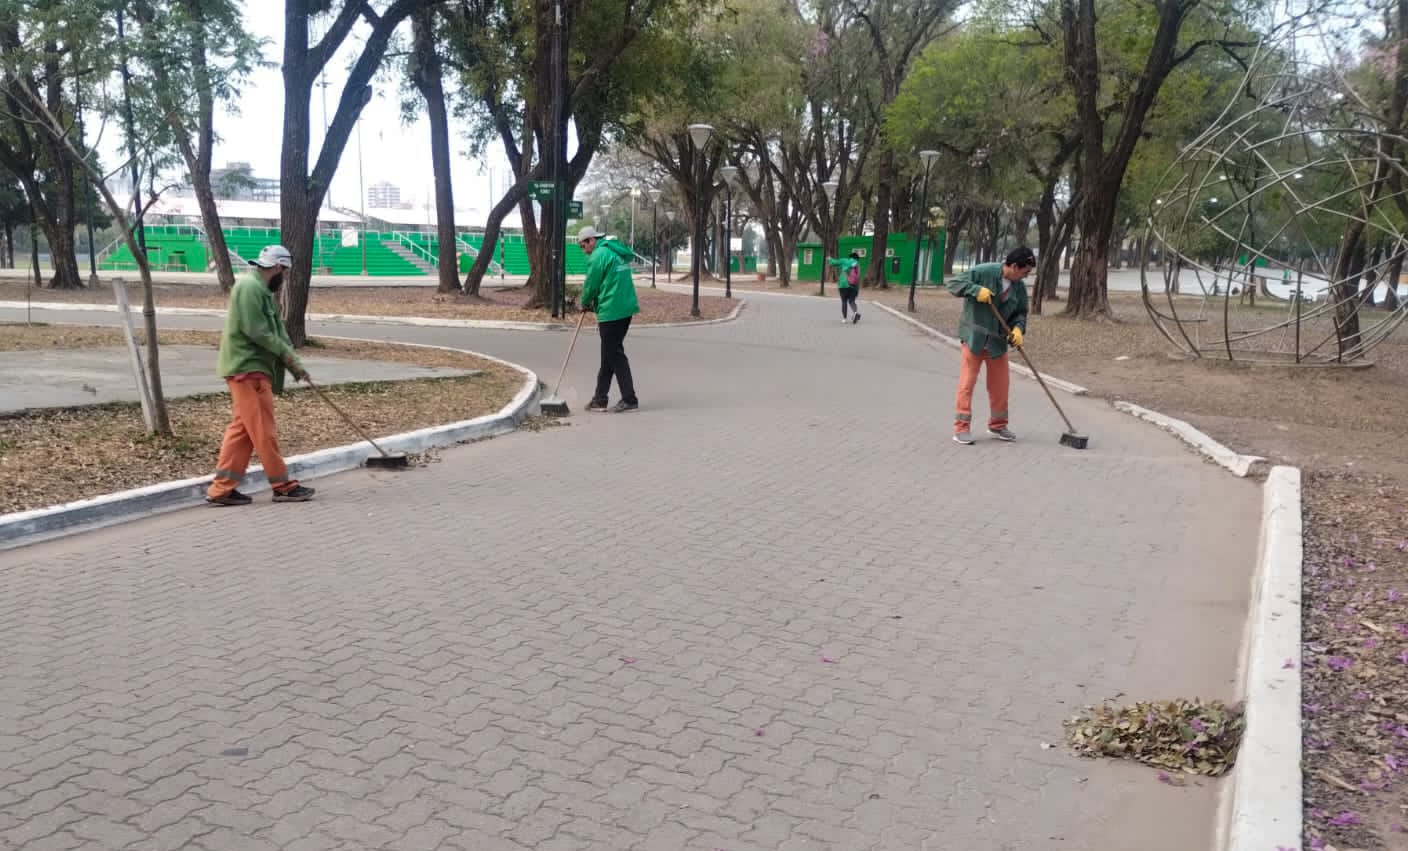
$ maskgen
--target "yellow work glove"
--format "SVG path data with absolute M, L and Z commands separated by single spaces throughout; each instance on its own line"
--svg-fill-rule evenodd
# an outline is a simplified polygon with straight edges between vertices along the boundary
M 1010 344 L 1019 348 L 1022 347 L 1023 341 L 1023 334 L 1021 329 L 1017 327 L 1013 327 L 1010 332 L 1007 339 Z
M 992 291 L 985 287 L 980 287 L 976 295 L 976 300 L 980 303 L 991 303 L 992 297 Z

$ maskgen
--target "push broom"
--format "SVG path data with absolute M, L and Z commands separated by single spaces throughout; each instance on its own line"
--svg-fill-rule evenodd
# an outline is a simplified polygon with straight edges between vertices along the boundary
M 1028 367 L 1036 378 L 1049 399 L 1065 423 L 1067 430 L 1060 436 L 1059 444 L 1073 448 L 1083 450 L 1088 447 L 1088 437 L 1078 433 L 1074 426 L 1064 412 L 1047 386 L 1041 375 L 1020 345 L 1014 345 Z M 1010 336 L 1012 331 L 1002 317 L 995 304 L 987 302 L 1004 334 Z
M 558 393 L 579 334 L 588 311 L 582 310 L 558 378 L 552 393 L 547 398 L 540 401 L 540 410 L 544 415 L 560 417 L 568 416 L 570 412 L 568 405 L 565 400 L 561 399 Z
M 309 378 L 303 378 L 320 398 L 330 406 L 347 424 L 355 432 L 376 449 L 380 456 L 369 456 L 365 461 L 365 465 L 370 468 L 398 469 L 405 468 L 410 464 L 406 455 L 402 453 L 388 453 L 384 450 L 348 415 L 339 407 Z

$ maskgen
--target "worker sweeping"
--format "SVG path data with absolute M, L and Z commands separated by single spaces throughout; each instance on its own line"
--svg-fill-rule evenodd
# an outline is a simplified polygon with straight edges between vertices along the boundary
M 1035 266 L 1034 252 L 1024 246 L 1012 250 L 1002 263 L 979 264 L 951 278 L 945 286 L 954 295 L 966 299 L 960 320 L 961 362 L 955 405 L 954 442 L 972 446 L 972 397 L 980 371 L 986 363 L 986 382 L 990 406 L 988 433 L 998 440 L 1013 441 L 1017 438 L 1009 428 L 1009 393 L 1010 379 L 1008 345 L 1021 347 L 1027 322 L 1028 298 L 1024 278 Z M 1004 333 L 993 307 L 1011 331 Z
M 313 498 L 314 490 L 291 478 L 278 446 L 274 414 L 274 393 L 282 393 L 285 369 L 302 381 L 309 377 L 296 355 L 283 324 L 274 297 L 293 261 L 289 250 L 281 245 L 266 246 L 251 264 L 252 270 L 238 279 L 231 291 L 227 319 L 220 343 L 218 369 L 230 391 L 234 417 L 224 433 L 214 480 L 208 488 L 206 502 L 219 506 L 248 505 L 253 499 L 237 490 L 253 453 L 257 453 L 272 489 L 274 502 L 302 502 Z
M 601 346 L 601 359 L 594 395 L 587 407 L 588 411 L 608 411 L 610 385 L 614 376 L 622 398 L 611 411 L 615 413 L 633 412 L 639 409 L 630 364 L 624 349 L 624 340 L 629 330 L 632 317 L 640 311 L 629 262 L 632 256 L 631 249 L 605 237 L 591 226 L 585 226 L 578 234 L 579 245 L 588 257 L 588 268 L 580 298 L 583 311 L 596 312 Z
M 841 300 L 842 322 L 853 324 L 858 322 L 860 318 L 857 302 L 861 284 L 860 265 L 860 253 L 854 249 L 847 258 L 828 259 L 827 263 L 840 269 L 838 276 L 838 290 Z M 848 307 L 853 315 L 853 318 L 848 318 Z

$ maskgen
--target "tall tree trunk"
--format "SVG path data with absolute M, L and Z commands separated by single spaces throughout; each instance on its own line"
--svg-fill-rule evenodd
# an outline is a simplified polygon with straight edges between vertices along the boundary
M 881 152 L 878 165 L 876 200 L 873 224 L 874 232 L 868 268 L 862 282 L 862 286 L 870 285 L 882 289 L 888 288 L 885 265 L 891 221 L 890 216 L 896 168 L 894 152 L 887 144 Z
M 432 164 L 434 179 L 437 217 L 439 293 L 460 293 L 458 270 L 459 255 L 456 238 L 448 122 L 442 78 L 441 61 L 434 42 L 434 11 L 426 7 L 412 16 L 414 48 L 411 63 L 411 79 L 426 103 L 430 127 Z
M 1065 313 L 1078 318 L 1110 317 L 1111 313 L 1108 299 L 1107 278 L 1107 250 L 1114 224 L 1114 198 L 1105 197 L 1102 192 L 1099 197 L 1086 197 L 1079 205 L 1078 223 L 1081 239 L 1071 266 L 1069 293 Z
M 503 198 L 492 208 L 488 216 L 480 249 L 465 278 L 463 288 L 466 295 L 476 297 L 480 296 L 482 280 L 491 263 L 500 235 L 502 221 L 513 208 L 520 203 L 524 195 L 523 182 L 519 181 L 507 191 Z
M 41 220 L 50 251 L 53 273 L 46 285 L 53 289 L 78 289 L 86 288 L 78 266 L 76 236 L 74 227 L 75 213 L 72 195 L 72 170 L 70 169 L 66 193 L 64 182 L 60 180 L 54 188 L 59 197 L 55 199 L 57 208 L 53 219 L 46 222 Z M 69 198 L 64 200 L 65 193 Z
M 1335 300 L 1335 318 L 1338 349 L 1341 357 L 1360 343 L 1359 300 L 1358 288 L 1365 262 L 1366 248 L 1364 237 L 1365 223 L 1361 220 L 1351 220 L 1346 227 L 1332 277 L 1334 282 L 1332 296 Z
M 197 98 L 197 139 L 193 141 L 184 123 L 184 116 L 172 103 L 167 123 L 175 133 L 190 172 L 192 186 L 201 214 L 202 224 L 220 288 L 224 292 L 229 292 L 236 278 L 210 180 L 213 154 L 215 93 L 212 87 L 205 32 L 206 20 L 204 5 L 200 0 L 185 0 L 183 5 L 187 15 L 195 25 L 191 28 L 192 46 L 190 61 Z M 162 87 L 167 91 L 171 90 L 169 81 Z

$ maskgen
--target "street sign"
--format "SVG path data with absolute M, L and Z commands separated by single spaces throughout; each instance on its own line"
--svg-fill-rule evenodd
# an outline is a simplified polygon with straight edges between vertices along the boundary
M 581 218 L 583 211 L 583 206 L 581 201 L 573 200 L 568 202 L 568 212 L 570 218 Z
M 527 193 L 530 200 L 539 201 L 551 201 L 554 197 L 554 183 L 551 181 L 534 181 L 529 184 Z

